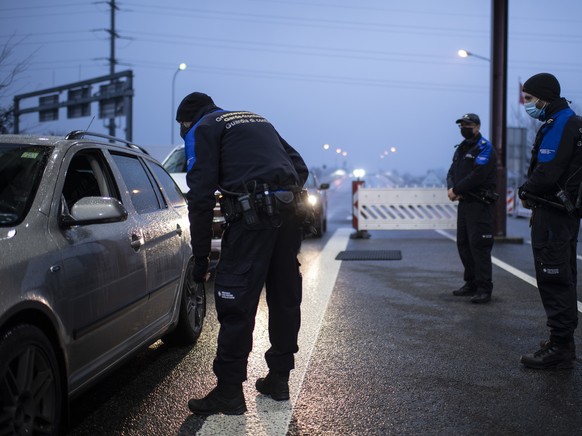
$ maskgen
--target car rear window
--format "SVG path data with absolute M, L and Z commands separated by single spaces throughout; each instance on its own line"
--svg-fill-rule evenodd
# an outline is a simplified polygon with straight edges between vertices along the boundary
M 0 148 L 0 226 L 10 226 L 18 224 L 24 219 L 30 208 L 39 185 L 51 148 L 44 146 L 20 144 L 11 144 L 1 143 Z
M 180 189 L 169 174 L 164 169 L 163 167 L 151 161 L 147 161 L 147 164 L 154 174 L 160 185 L 162 192 L 164 192 L 170 203 L 175 207 L 183 206 L 187 203 L 184 196 Z
M 139 214 L 151 212 L 161 209 L 161 206 L 156 195 L 152 183 L 139 159 L 133 156 L 121 155 L 112 153 L 112 156 L 120 171 L 129 191 L 131 200 L 136 210 Z

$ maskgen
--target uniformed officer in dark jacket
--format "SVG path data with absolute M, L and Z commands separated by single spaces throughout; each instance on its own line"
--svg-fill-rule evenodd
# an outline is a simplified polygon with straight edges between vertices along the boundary
M 189 189 L 187 196 L 194 258 L 194 281 L 199 282 L 206 280 L 211 246 L 213 210 L 215 206 L 215 192 L 218 188 L 222 193 L 221 206 L 227 225 L 222 237 L 221 254 L 216 270 L 215 287 L 216 308 L 220 325 L 217 351 L 213 366 L 218 385 L 202 399 L 191 399 L 187 405 L 194 414 L 208 415 L 216 413 L 241 414 L 247 410 L 242 386 L 247 377 L 247 363 L 251 347 L 256 313 L 262 288 L 266 284 L 266 299 L 269 311 L 269 335 L 271 346 L 264 354 L 270 373 L 256 381 L 256 390 L 277 400 L 289 400 L 288 377 L 294 366 L 294 355 L 298 350 L 297 338 L 300 325 L 300 305 L 302 297 L 302 281 L 297 256 L 302 239 L 301 222 L 298 211 L 301 206 L 301 189 L 309 175 L 306 164 L 298 152 L 285 141 L 265 118 L 249 111 L 228 111 L 217 107 L 208 95 L 195 92 L 185 97 L 178 108 L 176 119 L 180 124 L 188 161 L 187 181 Z
M 519 195 L 525 207 L 532 208 L 531 237 L 537 284 L 547 318 L 547 325 L 550 330 L 549 340 L 542 341 L 538 352 L 521 356 L 521 363 L 530 368 L 572 368 L 575 358 L 574 332 L 578 324 L 577 293 L 577 260 L 576 249 L 580 222 L 579 218 L 580 186 L 582 179 L 582 119 L 571 110 L 566 99 L 560 97 L 561 89 L 558 81 L 552 74 L 540 73 L 529 78 L 523 85 L 524 107 L 529 115 L 543 122 L 536 135 L 526 182 L 519 188 Z
M 467 113 L 457 120 L 461 135 L 465 138 L 456 148 L 451 166 L 447 175 L 448 198 L 452 201 L 459 201 L 457 221 L 457 246 L 460 258 L 464 267 L 464 285 L 459 289 L 452 292 L 456 296 L 472 296 L 471 303 L 486 303 L 490 302 L 493 287 L 491 253 L 493 245 L 494 219 L 494 203 L 496 198 L 495 183 L 496 153 L 490 142 L 480 134 L 480 118 L 475 113 Z

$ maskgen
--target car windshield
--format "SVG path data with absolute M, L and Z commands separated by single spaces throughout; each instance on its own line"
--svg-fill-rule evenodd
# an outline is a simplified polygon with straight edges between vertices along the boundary
M 184 148 L 179 148 L 174 150 L 164 161 L 163 166 L 168 173 L 179 173 L 186 172 L 186 158 Z
M 304 187 L 308 189 L 317 189 L 318 187 L 317 182 L 314 175 L 311 173 L 309 173 L 306 181 Z
M 29 209 L 39 184 L 42 173 L 46 164 L 50 149 L 44 146 L 16 144 L 0 144 L 0 226 L 9 226 L 17 224 L 23 220 Z

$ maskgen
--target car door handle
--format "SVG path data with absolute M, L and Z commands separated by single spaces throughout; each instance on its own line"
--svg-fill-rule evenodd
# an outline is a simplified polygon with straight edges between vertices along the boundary
M 144 241 L 143 236 L 138 235 L 136 234 L 132 234 L 131 239 L 132 239 L 130 244 L 133 249 L 137 252 L 141 247 L 144 243 Z
M 178 224 L 176 228 L 176 232 L 178 236 L 181 236 L 183 232 L 180 225 Z

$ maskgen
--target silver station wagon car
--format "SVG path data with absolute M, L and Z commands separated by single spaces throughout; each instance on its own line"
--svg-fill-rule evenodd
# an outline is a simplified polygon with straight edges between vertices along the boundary
M 136 351 L 160 339 L 171 344 L 193 345 L 200 334 L 206 312 L 205 288 L 192 282 L 193 263 L 186 201 L 178 186 L 160 164 L 142 149 L 130 143 L 103 135 L 76 130 L 63 138 L 53 137 L 0 135 L 0 434 L 58 434 L 66 423 L 67 401 Z

